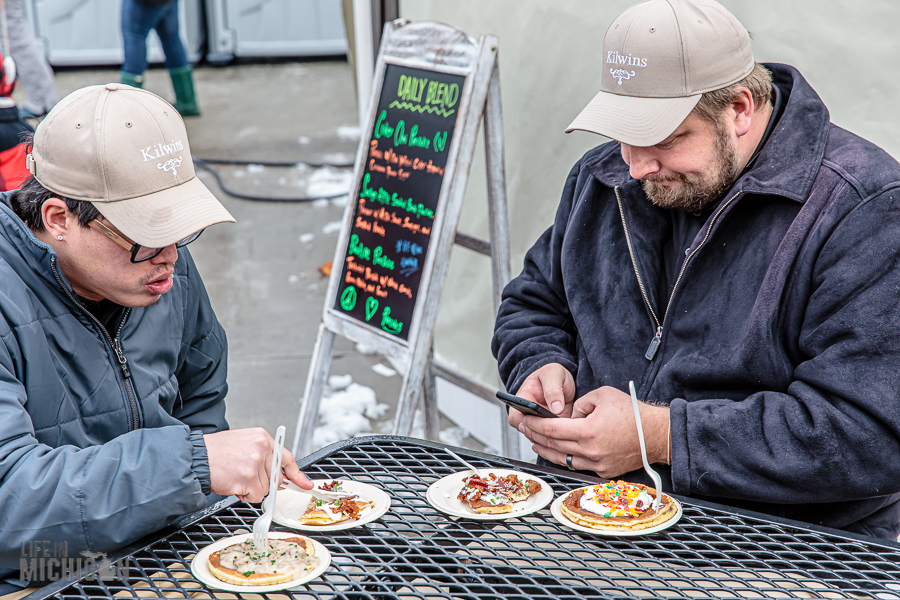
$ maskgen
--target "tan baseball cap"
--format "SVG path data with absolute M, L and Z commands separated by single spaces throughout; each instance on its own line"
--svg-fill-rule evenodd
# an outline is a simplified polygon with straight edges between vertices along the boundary
M 751 73 L 755 64 L 747 31 L 734 16 L 715 0 L 646 0 L 627 9 L 617 17 L 607 30 L 604 40 L 600 91 L 566 129 L 567 133 L 577 129 L 600 134 L 633 146 L 652 146 L 666 139 L 692 111 L 703 93 L 720 89 L 741 81 Z
M 168 102 L 148 91 L 117 83 L 82 88 L 70 94 L 57 103 L 35 130 L 32 153 L 27 158 L 28 168 L 40 184 L 48 190 L 69 198 L 89 201 L 118 229 L 137 244 L 150 247 L 165 247 L 215 223 L 234 222 L 234 218 L 195 175 L 186 130 L 181 116 Z

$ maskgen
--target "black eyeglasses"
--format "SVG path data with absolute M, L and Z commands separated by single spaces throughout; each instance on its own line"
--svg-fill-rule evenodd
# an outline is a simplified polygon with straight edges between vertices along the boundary
M 87 224 L 95 230 L 104 235 L 114 242 L 130 252 L 131 256 L 130 259 L 132 263 L 137 263 L 149 260 L 159 255 L 166 247 L 157 248 L 147 247 L 131 242 L 98 220 L 93 220 Z M 201 235 L 204 230 L 202 229 L 180 240 L 175 243 L 176 248 L 181 248 L 196 240 Z

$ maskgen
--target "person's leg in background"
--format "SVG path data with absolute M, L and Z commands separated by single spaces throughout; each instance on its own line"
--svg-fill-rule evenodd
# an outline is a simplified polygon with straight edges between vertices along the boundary
M 58 101 L 53 72 L 44 55 L 36 43 L 33 32 L 26 19 L 24 0 L 5 0 L 7 23 L 11 56 L 16 64 L 17 80 L 24 88 L 27 96 L 22 108 L 22 114 L 26 116 L 41 116 L 50 110 Z
M 120 82 L 142 89 L 144 82 L 144 73 L 147 67 L 147 56 L 146 39 L 151 29 L 155 27 L 167 5 L 148 5 L 136 0 L 122 0 L 121 26 L 124 48 L 124 61 L 120 73 Z
M 198 116 L 200 112 L 196 97 L 191 66 L 183 43 L 180 37 L 179 26 L 179 0 L 175 0 L 164 6 L 165 11 L 157 23 L 155 28 L 160 39 L 166 59 L 166 65 L 169 71 L 176 97 L 174 106 L 182 116 Z

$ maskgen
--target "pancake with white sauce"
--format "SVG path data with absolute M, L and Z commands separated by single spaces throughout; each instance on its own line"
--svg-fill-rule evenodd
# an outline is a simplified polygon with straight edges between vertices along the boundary
M 259 553 L 251 538 L 245 541 L 212 553 L 208 559 L 208 567 L 213 576 L 222 581 L 238 585 L 251 586 L 263 586 L 283 583 L 298 579 L 318 566 L 320 561 L 315 555 L 315 549 L 312 541 L 304 537 L 299 536 L 285 539 L 269 539 L 267 552 Z

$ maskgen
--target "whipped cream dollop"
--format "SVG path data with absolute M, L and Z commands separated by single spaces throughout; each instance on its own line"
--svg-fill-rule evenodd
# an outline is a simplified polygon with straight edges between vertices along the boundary
M 622 517 L 635 517 L 649 509 L 653 501 L 653 497 L 643 489 L 623 481 L 611 481 L 607 483 L 588 487 L 579 502 L 579 507 L 584 510 L 607 518 Z

